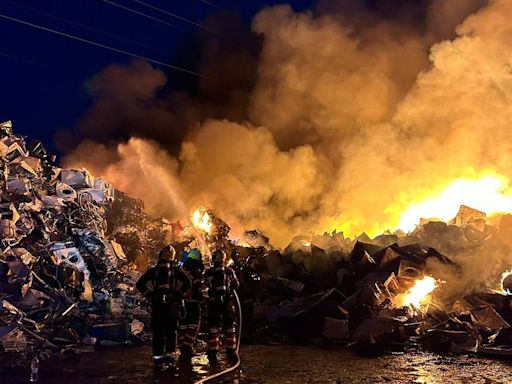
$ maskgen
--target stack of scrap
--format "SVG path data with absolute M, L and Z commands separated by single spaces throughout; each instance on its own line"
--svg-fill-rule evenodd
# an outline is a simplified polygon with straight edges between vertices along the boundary
M 238 247 L 236 257 L 241 283 L 240 293 L 244 306 L 244 324 L 248 339 L 301 343 L 322 343 L 328 346 L 339 343 L 352 345 L 357 353 L 366 356 L 376 356 L 388 352 L 402 352 L 413 349 L 423 348 L 440 353 L 484 353 L 488 355 L 512 356 L 512 301 L 510 277 L 503 281 L 503 292 L 494 291 L 477 293 L 461 298 L 451 297 L 442 282 L 438 282 L 439 289 L 431 292 L 427 301 L 421 304 L 412 304 L 404 300 L 418 282 L 430 276 L 432 270 L 450 272 L 451 276 L 460 275 L 463 267 L 431 245 L 436 244 L 456 255 L 478 244 L 484 247 L 504 231 L 486 224 L 480 212 L 463 206 L 456 219 L 457 223 L 425 222 L 413 233 L 406 235 L 386 234 L 371 240 L 366 234 L 354 240 L 345 239 L 337 233 L 320 237 L 296 237 L 283 252 L 273 249 Z
M 364 233 L 355 239 L 345 238 L 342 233 L 298 236 L 283 250 L 273 248 L 268 237 L 256 230 L 246 231 L 243 237 L 235 240 L 229 238 L 230 226 L 210 211 L 205 211 L 213 228 L 201 236 L 185 224 L 152 218 L 145 214 L 142 202 L 114 189 L 106 180 L 94 177 L 85 170 L 61 169 L 39 141 L 28 145 L 24 138 L 13 133 L 11 122 L 0 123 L 0 350 L 3 354 L 2 364 L 43 353 L 57 353 L 81 345 L 116 345 L 145 340 L 148 315 L 133 287 L 137 277 L 152 262 L 147 255 L 155 255 L 163 245 L 173 243 L 179 256 L 184 256 L 194 247 L 202 248 L 205 257 L 218 246 L 230 255 L 241 282 L 239 292 L 244 320 L 244 336 L 250 339 L 305 343 L 319 341 L 328 345 L 350 342 L 358 353 L 368 356 L 422 347 L 441 353 L 481 353 L 512 356 L 512 272 L 503 281 L 503 292 L 480 292 L 457 298 L 418 284 L 434 281 L 432 270 L 457 278 L 469 262 L 462 257 L 470 250 L 477 250 L 482 254 L 496 249 L 497 243 L 506 245 L 505 255 L 512 249 L 512 215 L 503 216 L 498 226 L 489 225 L 483 212 L 464 206 L 451 222 L 423 221 L 412 233 L 386 233 L 372 239 Z
M 5 355 L 16 354 L 15 362 L 23 362 L 19 357 L 44 352 L 56 352 L 83 343 L 92 344 L 104 341 L 126 342 L 131 336 L 131 326 L 140 331 L 141 320 L 145 321 L 147 314 L 141 307 L 133 288 L 137 274 L 129 266 L 122 246 L 107 234 L 108 224 L 105 219 L 114 202 L 114 190 L 107 181 L 94 177 L 85 170 L 61 169 L 55 164 L 54 159 L 39 142 L 27 145 L 24 138 L 13 133 L 11 122 L 0 123 L 0 349 Z M 3 357 L 2 362 L 11 361 Z

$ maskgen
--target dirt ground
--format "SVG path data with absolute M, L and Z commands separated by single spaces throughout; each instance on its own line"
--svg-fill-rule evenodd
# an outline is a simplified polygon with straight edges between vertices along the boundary
M 450 357 L 424 353 L 411 353 L 400 355 L 391 355 L 374 359 L 360 358 L 348 350 L 336 350 L 332 351 L 307 347 L 285 346 L 250 346 L 244 349 L 243 362 L 245 382 L 250 383 L 280 384 L 289 383 L 352 383 L 356 384 L 371 383 L 394 383 L 407 384 L 412 383 L 425 384 L 480 383 L 490 384 L 503 383 L 512 383 L 512 362 L 462 356 Z
M 492 384 L 501 383 L 512 383 L 512 362 L 464 356 L 440 356 L 427 353 L 412 353 L 401 355 L 391 355 L 375 359 L 360 358 L 348 350 L 325 350 L 313 347 L 283 346 L 266 346 L 256 345 L 244 347 L 242 351 L 242 370 L 238 375 L 216 381 L 215 383 L 250 384 L 324 383 L 329 384 L 353 383 L 358 384 L 368 383 L 431 384 L 476 383 Z M 207 375 L 210 369 L 204 354 L 195 358 L 192 365 L 181 365 L 177 368 L 164 371 L 155 371 L 150 362 L 150 349 L 146 347 L 133 347 L 129 348 L 111 348 L 57 360 L 42 362 L 40 372 L 40 383 L 65 384 L 98 384 L 117 383 L 130 384 L 163 383 L 190 384 Z M 6 371 L 0 371 L 0 383 L 6 384 L 28 383 L 28 371 L 17 369 Z

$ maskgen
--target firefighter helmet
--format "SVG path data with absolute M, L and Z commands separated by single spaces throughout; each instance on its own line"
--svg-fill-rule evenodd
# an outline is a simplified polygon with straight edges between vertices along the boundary
M 200 261 L 202 257 L 201 251 L 196 248 L 193 248 L 193 250 L 192 248 L 188 254 L 187 258 L 194 260 Z
M 160 250 L 158 255 L 160 260 L 164 259 L 162 260 L 174 261 L 176 256 L 176 252 L 174 247 L 173 246 L 169 244 Z
M 225 251 L 221 249 L 217 249 L 213 252 L 212 257 L 212 259 L 214 263 L 222 262 L 223 264 L 226 260 L 227 256 Z

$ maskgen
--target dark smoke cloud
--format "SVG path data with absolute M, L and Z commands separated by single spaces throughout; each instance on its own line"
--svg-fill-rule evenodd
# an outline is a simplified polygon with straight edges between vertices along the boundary
M 262 34 L 254 31 L 235 12 L 221 11 L 203 23 L 213 30 L 218 31 L 218 36 L 199 31 L 188 39 L 172 58 L 173 63 L 197 70 L 206 77 L 198 78 L 166 70 L 162 72 L 142 63 L 135 63 L 125 68 L 112 65 L 86 83 L 86 88 L 94 103 L 90 110 L 81 117 L 73 129 L 59 131 L 55 138 L 57 148 L 63 153 L 67 153 L 85 139 L 101 143 L 112 143 L 125 142 L 131 137 L 147 138 L 158 142 L 173 154 L 178 154 L 181 143 L 189 131 L 194 130 L 198 123 L 209 118 L 225 119 L 238 122 L 250 120 L 251 96 L 258 79 L 258 68 L 263 39 Z M 345 31 L 361 44 L 386 46 L 391 39 L 405 48 L 394 61 L 394 69 L 403 79 L 401 86 L 404 93 L 414 81 L 416 74 L 428 65 L 428 49 L 433 41 L 455 36 L 455 27 L 467 16 L 486 3 L 486 0 L 465 0 L 456 4 L 448 0 L 417 1 L 399 0 L 392 1 L 386 0 L 365 1 L 361 0 L 327 1 L 323 0 L 318 2 L 313 11 L 316 16 L 327 15 L 344 27 Z M 402 59 L 410 50 L 410 44 L 421 44 L 406 61 Z
M 207 77 L 188 82 L 185 90 L 176 89 L 177 77 L 141 62 L 107 68 L 87 84 L 95 105 L 79 120 L 71 135 L 81 143 L 66 158 L 66 165 L 90 167 L 94 173 L 106 176 L 117 186 L 146 201 L 149 210 L 173 218 L 204 204 L 238 228 L 261 228 L 276 244 L 284 246 L 293 235 L 344 229 L 350 236 L 365 231 L 373 233 L 397 226 L 399 215 L 415 198 L 422 198 L 455 177 L 478 173 L 478 168 L 495 164 L 487 154 L 494 144 L 507 151 L 506 118 L 496 124 L 497 137 L 486 137 L 482 116 L 494 120 L 507 101 L 506 52 L 508 28 L 498 13 L 507 11 L 511 0 L 494 1 L 474 16 L 467 18 L 485 3 L 474 0 L 434 0 L 428 1 L 392 1 L 373 1 L 362 7 L 360 2 L 323 1 L 311 12 L 296 13 L 287 5 L 263 9 L 255 18 L 249 31 L 231 15 L 221 15 L 211 21 L 223 36 L 199 37 L 190 57 L 200 57 L 199 70 Z M 483 85 L 478 74 L 486 71 L 496 68 Z M 460 149 L 461 141 L 470 144 L 467 149 L 483 143 L 479 151 Z M 501 161 L 498 171 L 505 169 L 509 162 Z M 496 23 L 497 30 L 485 28 Z M 464 93 L 468 84 L 472 91 Z
M 184 43 L 171 60 L 175 64 L 198 71 L 204 76 L 200 78 L 175 72 L 157 69 L 144 62 L 136 61 L 127 66 L 113 65 L 106 68 L 86 83 L 85 87 L 94 104 L 78 121 L 72 129 L 59 131 L 55 137 L 57 148 L 65 154 L 85 140 L 106 144 L 115 144 L 128 141 L 132 137 L 146 138 L 157 142 L 172 154 L 177 154 L 187 133 L 194 130 L 198 123 L 208 118 L 225 118 L 235 121 L 244 121 L 247 117 L 247 104 L 257 77 L 258 53 L 263 39 L 250 31 L 250 27 L 236 14 L 224 11 L 209 18 L 203 23 L 219 33 L 215 34 L 200 31 Z

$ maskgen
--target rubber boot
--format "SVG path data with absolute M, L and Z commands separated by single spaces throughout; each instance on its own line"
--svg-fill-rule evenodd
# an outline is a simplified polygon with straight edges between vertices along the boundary
M 154 368 L 159 369 L 161 369 L 165 361 L 164 356 L 153 356 L 152 360 L 153 362 Z
M 218 352 L 214 350 L 210 350 L 207 352 L 207 356 L 210 363 L 214 363 L 218 362 Z
M 193 356 L 193 348 L 187 345 L 182 345 L 180 348 L 180 359 L 186 359 L 190 360 Z
M 226 348 L 226 353 L 228 360 L 232 361 L 236 361 L 238 358 L 237 354 L 236 349 L 228 348 Z

